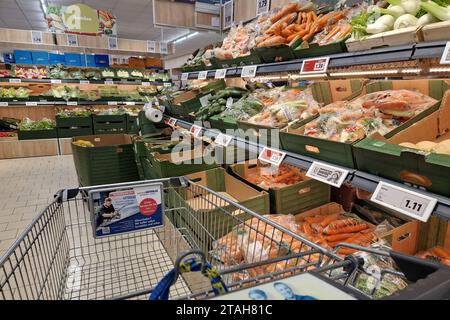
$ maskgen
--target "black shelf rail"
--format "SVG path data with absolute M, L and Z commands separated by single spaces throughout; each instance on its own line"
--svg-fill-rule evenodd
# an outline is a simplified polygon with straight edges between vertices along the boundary
M 6 82 L 15 83 L 16 80 L 20 80 L 20 83 L 34 83 L 57 84 L 107 84 L 130 85 L 142 85 L 143 83 L 152 86 L 162 86 L 170 84 L 171 86 L 173 85 L 171 81 L 149 81 L 145 80 L 125 79 L 118 79 L 116 78 L 112 79 L 96 80 L 82 79 L 78 80 L 72 79 L 28 79 L 8 77 L 6 78 L 0 78 L 0 82 Z
M 98 105 L 107 105 L 111 106 L 122 105 L 124 106 L 145 105 L 145 102 L 141 101 L 111 101 L 113 100 L 107 101 L 77 101 L 73 100 L 65 101 L 49 101 L 41 100 L 39 101 L 7 101 L 7 106 L 0 105 L 0 109 L 2 107 L 17 106 L 15 107 L 28 106 L 30 107 L 35 106 L 75 106 Z
M 342 167 L 325 161 L 315 159 L 310 157 L 281 150 L 282 152 L 287 153 L 283 163 L 292 165 L 301 169 L 307 171 L 313 163 L 318 161 L 322 163 L 330 165 L 337 168 L 341 168 L 349 172 L 345 182 L 350 184 L 355 187 L 362 189 L 368 192 L 373 193 L 380 182 L 385 182 L 398 187 L 428 196 L 429 197 L 437 199 L 438 202 L 433 212 L 434 215 L 443 219 L 450 221 L 450 199 L 446 197 L 432 193 L 416 188 L 394 181 L 354 169 Z M 233 141 L 236 147 L 246 150 L 253 153 L 260 154 L 265 146 L 254 142 L 248 141 L 238 137 L 233 137 Z M 219 131 L 202 127 L 202 135 L 213 139 L 217 137 Z M 176 125 L 189 130 L 193 124 L 183 120 L 177 119 Z M 171 117 L 165 116 L 166 121 Z
M 421 59 L 440 58 L 444 51 L 447 41 L 439 41 L 437 42 L 427 42 L 401 46 L 387 47 L 363 51 L 342 53 L 338 54 L 328 55 L 330 59 L 328 68 L 335 68 L 384 63 L 405 61 Z M 304 60 L 313 58 L 315 57 L 307 57 L 309 58 L 299 59 L 282 62 L 257 65 L 257 75 L 261 75 L 273 73 L 296 72 L 300 71 Z M 226 77 L 240 77 L 243 67 L 227 68 Z M 188 79 L 197 79 L 200 71 L 189 72 Z M 208 70 L 207 78 L 214 78 L 217 70 Z

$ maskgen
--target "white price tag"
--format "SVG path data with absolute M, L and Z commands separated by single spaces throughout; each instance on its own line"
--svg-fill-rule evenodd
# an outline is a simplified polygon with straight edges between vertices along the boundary
M 257 70 L 257 66 L 245 66 L 242 68 L 241 77 L 244 78 L 254 78 L 256 75 Z
M 172 83 L 168 82 L 164 82 L 163 86 L 166 87 L 172 87 Z
M 130 106 L 135 106 L 136 104 L 136 102 L 125 102 L 125 105 Z
M 116 101 L 108 101 L 108 105 L 110 106 L 114 106 L 118 105 L 118 102 Z
M 88 80 L 80 80 L 79 83 L 82 84 L 90 84 L 90 81 Z
M 68 106 L 77 106 L 78 104 L 78 102 L 76 101 L 67 101 L 66 104 Z
M 268 12 L 269 11 L 270 1 L 268 0 L 256 0 L 257 4 L 257 10 L 256 14 L 257 16 Z
M 111 50 L 116 50 L 118 49 L 118 45 L 117 38 L 113 37 L 109 37 L 108 40 L 108 49 Z
M 199 99 L 202 107 L 204 107 L 208 105 L 209 101 L 209 98 L 213 95 L 209 94 L 205 96 L 204 96 Z
M 39 104 L 36 102 L 32 102 L 28 101 L 30 102 L 25 102 L 25 105 L 28 106 L 36 106 Z
M 147 44 L 147 52 L 152 53 L 156 53 L 156 42 L 154 41 L 149 41 L 148 39 Z
M 163 54 L 168 54 L 168 43 L 166 42 L 161 42 L 159 43 L 160 49 L 160 53 Z
M 181 77 L 181 81 L 187 81 L 189 78 L 189 73 L 182 73 Z
M 167 122 L 168 125 L 172 127 L 175 127 L 177 121 L 178 120 L 174 118 L 170 118 Z
M 78 45 L 78 39 L 76 34 L 67 34 L 67 42 L 68 46 L 70 46 L 77 47 Z
M 450 41 L 447 43 L 442 56 L 441 59 L 440 64 L 450 64 Z
M 144 86 L 150 86 L 151 85 L 150 82 L 142 82 L 141 85 Z
M 286 155 L 287 154 L 279 150 L 273 149 L 266 147 L 265 146 L 258 158 L 260 160 L 263 162 L 269 163 L 276 166 L 280 166 Z
M 224 4 L 223 15 L 223 28 L 225 29 L 231 27 L 231 26 L 233 23 L 234 9 L 233 0 L 232 0 L 230 1 L 229 1 Z
M 42 44 L 43 42 L 43 35 L 42 31 L 31 31 L 32 41 L 33 44 Z
M 8 102 L 0 102 L 0 107 L 6 107 L 10 104 Z
M 432 198 L 422 194 L 383 182 L 380 182 L 372 196 L 371 201 L 379 204 L 396 211 L 423 222 L 427 222 L 437 203 L 437 199 Z
M 9 83 L 21 83 L 21 79 L 9 79 Z
M 51 79 L 51 84 L 60 84 L 63 82 L 59 79 Z
M 208 129 L 211 129 L 211 125 L 209 121 L 204 121 L 203 124 L 204 127 Z
M 223 79 L 225 78 L 227 73 L 227 69 L 217 69 L 215 73 L 215 79 Z
M 330 58 L 328 57 L 321 57 L 323 58 L 304 59 L 302 63 L 301 74 L 315 74 L 326 73 L 327 71 Z
M 214 141 L 215 143 L 224 147 L 228 147 L 233 139 L 233 137 L 228 135 L 226 135 L 220 132 Z
M 344 182 L 349 173 L 348 171 L 340 168 L 318 162 L 313 162 L 306 175 L 306 176 L 338 188 L 340 188 Z
M 104 83 L 106 85 L 113 85 L 114 83 L 114 81 L 112 80 L 105 80 Z
M 226 104 L 226 108 L 228 109 L 232 107 L 234 101 L 232 97 L 229 97 L 227 100 Z
M 197 138 L 199 137 L 202 130 L 202 128 L 201 127 L 196 125 L 192 125 L 191 129 L 190 127 L 190 132 L 193 136 Z
M 208 71 L 200 71 L 198 74 L 198 80 L 205 80 L 207 79 Z

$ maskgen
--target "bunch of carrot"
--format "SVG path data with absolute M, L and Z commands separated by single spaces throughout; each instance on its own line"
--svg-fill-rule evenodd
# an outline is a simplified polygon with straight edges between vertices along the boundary
M 255 173 L 246 177 L 246 180 L 254 184 L 266 189 L 273 187 L 279 187 L 282 185 L 289 186 L 303 181 L 303 177 L 299 169 L 282 164 L 276 173 L 270 175 L 261 170 L 261 168 Z
M 310 42 L 316 34 L 325 31 L 324 38 L 328 41 L 332 40 L 336 41 L 346 36 L 351 30 L 351 26 L 347 23 L 337 23 L 346 18 L 344 11 L 333 12 L 323 15 L 317 15 L 312 7 L 308 5 L 303 6 L 298 3 L 293 3 L 285 6 L 276 14 L 269 18 L 272 24 L 264 33 L 264 35 L 257 38 L 256 43 L 258 47 L 270 47 L 285 44 L 291 46 L 300 40 L 306 42 Z

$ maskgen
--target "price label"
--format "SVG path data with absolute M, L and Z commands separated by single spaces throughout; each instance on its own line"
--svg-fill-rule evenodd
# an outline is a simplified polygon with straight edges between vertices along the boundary
M 182 73 L 181 77 L 181 81 L 187 81 L 189 77 L 189 73 Z
M 144 86 L 150 86 L 151 85 L 150 82 L 142 82 L 141 85 Z
M 228 135 L 226 135 L 220 132 L 214 141 L 215 143 L 224 147 L 228 147 L 233 139 L 233 137 Z
M 270 1 L 268 0 L 257 0 L 257 10 L 256 14 L 257 16 L 268 12 L 269 11 Z
M 172 83 L 168 82 L 166 82 L 162 85 L 165 87 L 172 87 Z
M 147 52 L 152 53 L 156 53 L 156 42 L 154 41 L 149 41 L 148 39 L 147 44 Z
M 445 65 L 450 64 L 450 42 L 447 42 L 447 43 L 442 56 L 441 59 L 440 64 L 444 64 Z
M 63 82 L 59 79 L 51 79 L 51 84 L 60 84 Z
M 335 187 L 340 188 L 344 182 L 349 173 L 347 170 L 318 162 L 313 162 L 306 175 L 311 178 L 317 180 Z
M 301 71 L 301 74 L 313 74 L 326 73 L 328 66 L 330 57 L 324 57 L 322 58 L 307 59 L 303 60 Z
M 215 73 L 215 79 L 223 79 L 225 78 L 227 73 L 227 69 L 217 69 Z
M 90 81 L 88 80 L 80 80 L 79 83 L 82 84 L 90 84 Z
M 264 162 L 269 163 L 276 166 L 280 166 L 286 155 L 286 153 L 282 152 L 282 151 L 265 147 L 261 153 L 258 158 L 260 160 Z
M 77 106 L 78 104 L 78 102 L 76 101 L 68 101 L 66 102 L 67 106 Z
M 28 106 L 36 106 L 39 104 L 36 102 L 25 102 L 25 105 Z
M 173 118 L 170 118 L 167 123 L 169 126 L 174 127 L 175 127 L 176 123 L 177 123 L 177 119 Z
M 233 0 L 231 1 L 229 1 L 224 4 L 223 15 L 223 28 L 225 29 L 231 27 L 231 26 L 233 23 L 234 9 Z
M 232 107 L 234 101 L 232 97 L 229 97 L 226 102 L 226 108 L 228 109 Z
M 104 83 L 106 85 L 113 85 L 114 83 L 114 81 L 112 80 L 105 80 Z
M 125 105 L 130 106 L 135 106 L 136 104 L 136 102 L 125 102 Z
M 7 102 L 0 102 L 0 107 L 5 107 L 9 106 L 9 103 Z
M 21 79 L 9 79 L 9 83 L 21 83 Z
M 211 129 L 211 125 L 209 121 L 205 121 L 204 120 L 203 125 L 205 128 Z
M 199 137 L 202 130 L 202 128 L 201 127 L 196 125 L 192 125 L 191 129 L 190 127 L 190 132 L 193 136 L 197 138 Z
M 117 38 L 113 37 L 109 37 L 108 40 L 108 49 L 111 50 L 116 50 L 118 49 L 118 45 Z
M 422 194 L 400 187 L 395 186 L 384 182 L 380 182 L 372 196 L 371 201 L 406 215 L 423 222 L 427 222 L 437 203 L 437 199 L 432 198 Z
M 67 34 L 67 42 L 68 46 L 72 46 L 77 47 L 78 45 L 78 40 L 77 35 L 73 34 Z
M 32 41 L 33 44 L 42 44 L 43 42 L 43 35 L 42 31 L 31 31 Z
M 118 104 L 118 102 L 116 101 L 108 101 L 108 105 L 111 106 L 117 106 Z
M 198 80 L 205 80 L 207 79 L 208 71 L 200 71 L 198 74 Z
M 168 43 L 166 42 L 161 42 L 159 43 L 160 45 L 160 53 L 163 54 L 168 54 Z
M 257 70 L 257 66 L 245 66 L 242 68 L 241 77 L 244 78 L 254 78 L 256 75 Z
M 209 94 L 205 96 L 204 96 L 199 99 L 202 107 L 204 107 L 208 105 L 209 101 L 209 98 L 213 95 Z

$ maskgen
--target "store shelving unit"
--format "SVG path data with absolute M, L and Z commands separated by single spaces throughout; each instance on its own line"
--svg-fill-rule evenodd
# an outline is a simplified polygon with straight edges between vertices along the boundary
M 71 79 L 33 79 L 11 78 L 0 78 L 0 82 L 9 82 L 14 83 L 14 79 L 15 80 L 19 79 L 21 83 L 37 83 L 54 84 L 105 84 L 134 85 L 138 85 L 161 86 L 168 85 L 168 84 L 172 85 L 172 82 L 168 81 L 169 82 L 159 81 L 151 81 L 128 79 L 117 79 L 95 80 L 89 80 L 85 79 L 79 80 Z M 58 82 L 56 83 L 55 80 Z
M 446 197 L 432 193 L 410 186 L 354 169 L 346 168 L 320 160 L 320 162 L 339 168 L 341 168 L 349 172 L 345 182 L 350 184 L 355 187 L 360 188 L 370 193 L 374 192 L 380 182 L 385 182 L 408 190 L 423 194 L 429 197 L 437 199 L 438 202 L 433 212 L 434 215 L 443 219 L 450 221 L 450 199 Z M 295 166 L 303 170 L 307 171 L 313 163 L 319 161 L 310 157 L 280 150 L 287 154 L 283 162 L 283 163 Z M 239 137 L 233 136 L 233 144 L 237 147 L 252 153 L 260 154 L 265 146 L 251 141 L 245 140 Z M 220 132 L 217 130 L 202 127 L 202 136 L 215 139 Z M 183 120 L 177 119 L 176 125 L 185 129 L 189 130 L 193 124 Z M 165 116 L 166 121 L 171 118 L 169 117 Z

